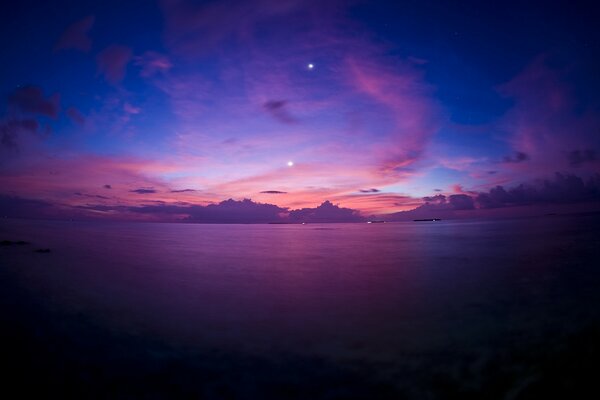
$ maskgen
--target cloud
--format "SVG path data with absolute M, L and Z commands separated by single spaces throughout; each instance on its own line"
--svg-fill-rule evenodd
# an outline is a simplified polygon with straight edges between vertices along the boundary
M 258 203 L 248 199 L 238 201 L 231 199 L 214 204 L 203 205 L 180 202 L 168 202 L 161 200 L 142 205 L 104 196 L 79 192 L 74 195 L 81 198 L 102 200 L 101 204 L 52 202 L 46 200 L 0 195 L 0 215 L 12 217 L 100 218 L 138 220 L 175 221 L 205 223 L 258 223 L 281 222 L 297 223 L 362 222 L 366 220 L 356 209 L 344 208 L 327 201 L 314 208 L 291 209 L 271 204 Z M 399 212 L 378 216 L 388 221 L 405 220 L 425 218 L 463 218 L 471 216 L 485 216 L 495 209 L 529 206 L 562 205 L 567 212 L 581 210 L 579 203 L 600 205 L 600 174 L 591 175 L 587 180 L 573 175 L 556 174 L 554 179 L 538 181 L 509 188 L 497 186 L 486 192 L 480 192 L 476 195 L 458 194 L 447 196 L 440 194 L 423 198 L 424 203 L 409 211 Z M 139 193 L 155 193 L 154 189 L 141 188 L 132 192 Z M 415 204 L 412 198 L 407 197 L 398 205 Z M 116 204 L 106 204 L 110 200 L 116 201 Z
M 517 151 L 514 156 L 504 156 L 502 161 L 505 163 L 518 163 L 523 162 L 529 160 L 529 156 L 525 153 L 523 152 Z
M 237 201 L 230 199 L 216 204 L 212 204 L 201 208 L 197 207 L 190 215 L 189 220 L 198 222 L 233 223 L 257 223 L 272 222 L 280 220 L 282 214 L 288 210 L 271 204 L 256 203 L 248 199 Z
M 57 93 L 47 98 L 45 97 L 41 88 L 36 86 L 24 86 L 18 88 L 8 96 L 9 113 L 14 114 L 20 114 L 24 113 L 39 116 L 44 116 L 52 118 L 57 118 L 60 108 L 60 95 Z
M 130 48 L 122 45 L 111 45 L 98 54 L 96 60 L 97 60 L 98 70 L 99 74 L 103 75 L 108 82 L 114 85 L 122 81 L 125 77 L 127 64 L 128 64 L 132 57 L 132 52 Z
M 112 189 L 112 186 L 110 184 L 106 184 L 102 186 L 104 187 L 102 188 L 108 189 Z
M 508 142 L 517 154 L 507 159 L 506 167 L 521 179 L 525 176 L 531 179 L 548 176 L 558 170 L 567 171 L 571 168 L 586 169 L 592 173 L 594 169 L 590 159 L 600 151 L 598 144 L 598 129 L 600 118 L 594 104 L 586 103 L 582 97 L 578 97 L 565 78 L 574 72 L 556 67 L 557 63 L 548 55 L 538 57 L 513 79 L 499 88 L 499 92 L 513 101 L 514 105 L 501 120 L 498 127 L 509 133 Z M 527 155 L 527 158 L 519 157 L 520 153 Z M 565 150 L 570 151 L 565 158 Z
M 259 193 L 264 194 L 287 194 L 287 192 L 283 191 L 272 190 L 268 190 L 266 191 L 262 191 Z
M 591 149 L 587 149 L 585 150 L 574 150 L 568 153 L 567 156 L 570 165 L 576 167 L 581 166 L 582 164 L 594 162 L 598 160 L 597 154 L 595 150 Z
M 110 198 L 105 196 L 99 195 L 93 195 L 85 193 L 77 192 L 74 193 L 74 194 L 81 197 L 96 198 L 106 200 L 110 199 Z
M 375 188 L 371 188 L 369 189 L 362 189 L 358 191 L 361 193 L 377 193 L 381 191 Z
M 141 112 L 141 108 L 137 107 L 134 106 L 127 102 L 125 102 L 123 106 L 123 109 L 125 113 L 135 115 L 135 114 L 139 114 Z
M 69 107 L 66 111 L 67 116 L 74 122 L 79 125 L 84 125 L 86 120 L 84 115 L 77 109 L 74 107 Z
M 229 0 L 205 3 L 198 3 L 187 0 L 162 0 L 160 4 L 165 17 L 165 34 L 164 38 L 167 46 L 179 55 L 185 55 L 189 57 L 202 57 L 208 52 L 214 50 L 225 41 L 246 41 L 256 26 L 262 26 L 269 21 L 278 19 L 307 7 L 307 3 L 296 0 L 282 0 L 275 2 L 265 0 L 245 1 L 241 2 Z
M 54 47 L 54 51 L 70 49 L 74 49 L 86 52 L 90 51 L 92 44 L 92 42 L 88 34 L 93 26 L 95 20 L 95 16 L 88 16 L 74 23 L 67 28 L 58 40 Z
M 440 205 L 438 204 L 446 204 L 446 196 L 441 194 L 440 194 L 433 196 L 429 196 L 423 197 L 423 200 L 427 203 Z
M 306 222 L 310 223 L 331 222 L 360 222 L 364 220 L 358 211 L 347 208 L 342 208 L 327 201 L 326 201 L 316 208 L 306 208 L 290 211 L 289 216 L 289 220 L 293 222 Z
M 146 214 L 156 217 L 170 219 L 176 216 L 180 221 L 202 223 L 265 223 L 282 221 L 287 209 L 270 204 L 257 203 L 247 199 L 239 201 L 229 199 L 216 204 L 210 204 L 205 206 L 199 205 L 191 205 L 169 204 L 138 206 L 127 207 L 125 211 Z
M 475 209 L 475 202 L 472 196 L 464 194 L 455 194 L 448 196 L 437 194 L 438 195 L 424 197 L 422 200 L 426 202 L 412 210 L 395 213 L 383 217 L 391 221 L 400 220 L 405 220 L 425 218 L 454 218 L 457 211 L 466 211 Z
M 593 175 L 586 181 L 582 178 L 575 175 L 555 173 L 554 179 L 541 180 L 536 183 L 521 184 L 512 188 L 506 189 L 502 186 L 497 186 L 486 192 L 481 193 L 477 196 L 476 200 L 480 208 L 493 208 L 526 205 L 557 203 L 575 203 L 589 201 L 600 201 L 600 174 Z
M 104 200 L 99 204 L 61 204 L 38 200 L 33 200 L 20 197 L 13 197 L 0 195 L 0 209 L 8 216 L 39 216 L 50 215 L 63 218 L 100 218 L 122 220 L 141 220 L 172 221 L 202 223 L 266 223 L 277 222 L 282 223 L 319 222 L 361 222 L 365 219 L 355 210 L 340 207 L 326 201 L 316 208 L 305 208 L 291 211 L 287 208 L 280 207 L 276 205 L 255 202 L 249 199 L 239 200 L 230 199 L 213 204 L 203 205 L 180 202 L 169 203 L 157 200 L 154 204 L 132 205 L 123 204 L 120 200 L 115 204 L 107 204 L 106 200 L 112 200 L 105 196 L 74 192 L 75 196 L 90 199 Z
M 135 64 L 141 67 L 140 75 L 145 78 L 149 78 L 160 74 L 164 74 L 168 72 L 173 66 L 171 62 L 168 57 L 162 54 L 152 51 L 147 51 L 143 55 L 135 57 Z
M 392 65 L 384 57 L 368 54 L 362 57 L 356 56 L 349 56 L 346 60 L 347 82 L 359 92 L 368 97 L 384 108 L 379 111 L 382 121 L 387 121 L 389 126 L 383 140 L 376 150 L 381 161 L 380 172 L 385 175 L 402 175 L 407 173 L 412 165 L 421 159 L 429 142 L 439 128 L 440 119 L 438 107 L 431 96 L 431 89 L 425 82 L 420 71 L 407 63 L 396 63 Z
M 53 204 L 43 200 L 27 199 L 15 196 L 9 196 L 0 194 L 0 217 L 19 218 L 41 218 L 48 217 L 56 213 L 56 206 Z
M 471 196 L 464 194 L 456 194 L 448 196 L 448 202 L 453 210 L 471 210 L 475 208 L 474 200 Z
M 143 194 L 147 194 L 158 193 L 156 192 L 158 191 L 153 188 L 137 188 L 139 189 L 131 190 L 129 191 L 133 193 Z
M 268 111 L 270 115 L 279 121 L 285 123 L 292 123 L 296 121 L 289 113 L 286 106 L 289 103 L 285 100 L 270 100 L 263 104 L 264 109 Z
M 424 216 L 428 218 L 438 217 L 442 214 L 452 218 L 454 211 L 459 211 L 479 209 L 484 210 L 507 207 L 528 206 L 539 206 L 551 204 L 574 204 L 586 202 L 600 202 L 600 174 L 591 175 L 587 180 L 576 175 L 556 173 L 553 179 L 548 179 L 525 183 L 509 188 L 498 185 L 486 192 L 479 192 L 472 195 L 460 194 L 445 196 L 440 194 L 433 196 L 424 197 L 425 204 L 408 213 L 398 213 L 391 216 L 403 219 L 411 215 Z
M 171 193 L 180 193 L 191 192 L 195 192 L 198 190 L 192 189 L 183 189 L 179 190 L 171 190 Z
M 9 120 L 0 122 L 0 144 L 6 148 L 18 148 L 18 138 L 23 132 L 28 133 L 36 133 L 39 128 L 39 122 L 34 119 L 24 119 L 20 120 Z

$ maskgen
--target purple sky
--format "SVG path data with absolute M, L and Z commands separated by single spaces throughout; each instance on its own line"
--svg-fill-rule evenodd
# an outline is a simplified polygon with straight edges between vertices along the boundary
M 20 216 L 214 222 L 325 221 L 358 221 L 376 214 L 388 219 L 443 216 L 522 215 L 524 208 L 556 211 L 600 209 L 600 56 L 600 34 L 595 26 L 599 13 L 576 3 L 535 5 L 425 2 L 298 1 L 294 0 L 202 1 L 167 0 L 119 2 L 24 2 L 8 7 L 1 17 L 4 61 L 1 66 L 0 169 L 0 216 Z

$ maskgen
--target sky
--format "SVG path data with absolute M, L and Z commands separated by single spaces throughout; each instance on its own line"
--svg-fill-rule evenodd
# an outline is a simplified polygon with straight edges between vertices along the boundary
M 527 210 L 600 210 L 600 31 L 596 27 L 600 12 L 582 2 L 506 2 L 267 0 L 233 1 L 72 1 L 38 2 L 26 0 L 3 6 L 0 28 L 4 61 L 0 65 L 0 217 L 90 218 L 214 222 L 305 222 L 362 221 L 373 216 L 389 219 L 444 216 L 517 215 Z

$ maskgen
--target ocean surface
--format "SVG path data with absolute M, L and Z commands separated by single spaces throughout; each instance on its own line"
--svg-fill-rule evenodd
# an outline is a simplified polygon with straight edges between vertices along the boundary
M 535 218 L 368 224 L 240 225 L 0 220 L 0 240 L 30 242 L 0 245 L 0 295 L 5 359 L 13 372 L 5 377 L 26 392 L 30 384 L 51 394 L 92 398 L 455 398 L 535 398 L 554 393 L 572 394 L 592 383 L 599 350 L 600 302 L 600 215 L 555 215 Z M 42 254 L 35 249 L 51 249 Z

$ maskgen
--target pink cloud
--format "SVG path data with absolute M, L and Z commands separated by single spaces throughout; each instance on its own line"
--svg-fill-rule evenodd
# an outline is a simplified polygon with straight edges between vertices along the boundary
M 147 51 L 142 55 L 135 58 L 136 65 L 140 66 L 141 70 L 140 74 L 142 77 L 149 78 L 158 75 L 167 73 L 173 66 L 169 58 L 166 56 L 157 52 L 151 51 Z
M 88 34 L 94 24 L 95 18 L 94 16 L 88 16 L 74 23 L 67 28 L 61 36 L 54 47 L 54 51 L 70 49 L 74 49 L 86 52 L 90 51 L 92 44 L 92 42 Z
M 141 112 L 141 108 L 140 107 L 136 107 L 127 102 L 125 102 L 123 107 L 125 112 L 128 114 L 138 114 Z
M 132 57 L 132 52 L 129 47 L 118 45 L 111 45 L 98 54 L 97 57 L 98 72 L 110 83 L 114 85 L 122 81 L 125 77 L 127 64 L 128 64 Z
M 387 109 L 392 125 L 382 143 L 376 146 L 382 160 L 380 167 L 383 174 L 394 174 L 400 172 L 416 162 L 422 157 L 430 140 L 439 128 L 439 112 L 438 108 L 430 95 L 431 88 L 426 85 L 419 72 L 408 65 L 398 64 L 393 67 L 383 63 L 372 57 L 347 57 L 348 74 L 347 79 L 349 85 L 353 85 L 356 89 Z

